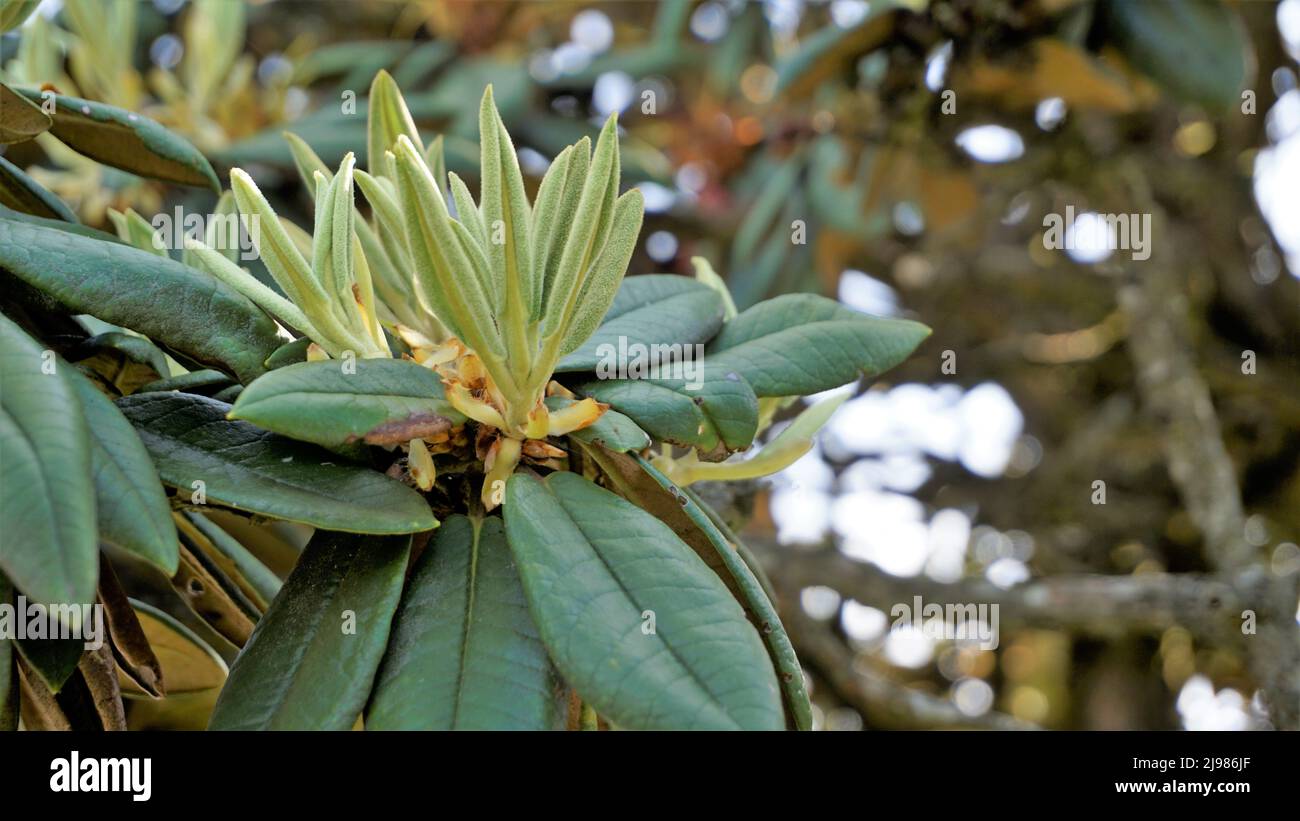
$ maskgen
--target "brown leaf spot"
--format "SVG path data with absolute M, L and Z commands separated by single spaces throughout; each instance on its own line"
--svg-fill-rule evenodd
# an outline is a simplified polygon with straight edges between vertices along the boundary
M 394 445 L 404 443 L 416 438 L 433 437 L 447 433 L 452 427 L 451 421 L 445 417 L 431 413 L 423 413 L 410 416 L 403 419 L 386 422 L 368 431 L 363 438 L 365 443 L 373 445 Z

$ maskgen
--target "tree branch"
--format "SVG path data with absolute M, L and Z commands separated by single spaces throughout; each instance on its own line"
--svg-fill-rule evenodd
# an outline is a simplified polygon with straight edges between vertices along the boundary
M 814 620 L 802 612 L 797 605 L 781 615 L 786 627 L 805 662 L 817 670 L 843 700 L 859 712 L 872 726 L 889 729 L 963 729 L 1034 730 L 1037 726 L 1005 714 L 993 711 L 977 716 L 966 715 L 950 702 L 891 681 L 859 664 L 851 649 L 838 639 L 827 625 Z
M 907 578 L 893 576 L 870 564 L 854 560 L 831 548 L 808 552 L 749 541 L 771 577 L 790 589 L 825 585 L 861 603 L 889 612 L 895 604 L 912 604 L 913 597 L 919 596 L 928 604 L 997 604 L 1000 628 L 1030 627 L 1068 630 L 1087 635 L 1110 638 L 1135 633 L 1159 633 L 1173 626 L 1184 626 L 1200 638 L 1218 643 L 1240 637 L 1240 613 L 1246 600 L 1242 592 L 1251 588 L 1201 575 L 1164 573 L 1126 576 L 1075 574 L 1043 577 L 1005 589 L 979 578 L 947 584 L 922 576 Z

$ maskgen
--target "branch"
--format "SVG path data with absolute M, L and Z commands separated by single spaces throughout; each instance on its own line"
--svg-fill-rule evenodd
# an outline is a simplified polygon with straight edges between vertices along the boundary
M 817 670 L 843 700 L 863 715 L 870 725 L 889 729 L 965 729 L 1030 730 L 1039 728 L 1035 725 L 996 711 L 977 716 L 966 715 L 950 702 L 891 681 L 857 663 L 853 651 L 837 638 L 829 627 L 812 619 L 795 606 L 781 616 L 803 660 Z
M 1159 251 L 1148 264 L 1129 263 L 1128 282 L 1119 292 L 1120 304 L 1129 316 L 1128 352 L 1137 370 L 1139 391 L 1147 408 L 1163 426 L 1169 473 L 1188 513 L 1204 537 L 1207 561 L 1221 572 L 1240 572 L 1258 560 L 1257 552 L 1244 540 L 1245 518 L 1235 468 L 1225 446 L 1209 389 L 1198 373 L 1192 344 L 1184 282 L 1167 252 L 1178 247 L 1166 233 L 1163 242 L 1153 243 Z M 1275 723 L 1279 728 L 1300 729 L 1300 631 L 1295 623 L 1297 578 L 1270 578 L 1265 570 L 1258 573 L 1257 594 L 1248 600 L 1258 609 L 1258 631 L 1249 647 L 1248 660 Z M 1130 174 L 1141 211 L 1151 214 L 1154 230 L 1168 232 L 1169 221 L 1150 195 L 1141 170 L 1133 167 Z
M 1128 350 L 1137 372 L 1139 392 L 1147 409 L 1163 427 L 1169 474 L 1178 489 L 1189 515 L 1204 536 L 1209 564 L 1222 570 L 1236 570 L 1251 562 L 1254 551 L 1244 538 L 1245 519 L 1234 467 L 1224 445 L 1209 389 L 1198 374 L 1192 352 L 1187 317 L 1188 301 L 1162 261 L 1135 271 L 1131 284 L 1120 289 L 1119 299 L 1130 319 Z
M 1200 638 L 1220 642 L 1240 636 L 1240 614 L 1247 599 L 1244 586 L 1201 575 L 1163 573 L 1128 576 L 1077 574 L 1043 577 L 1005 589 L 979 578 L 947 584 L 922 576 L 907 578 L 893 576 L 870 564 L 854 560 L 831 548 L 808 552 L 749 541 L 770 576 L 793 590 L 811 586 L 827 586 L 854 600 L 889 613 L 894 604 L 912 604 L 913 597 L 919 596 L 928 604 L 997 604 L 1000 628 L 1032 627 L 1067 630 L 1088 635 L 1111 638 L 1134 633 L 1159 633 L 1173 626 L 1184 626 Z

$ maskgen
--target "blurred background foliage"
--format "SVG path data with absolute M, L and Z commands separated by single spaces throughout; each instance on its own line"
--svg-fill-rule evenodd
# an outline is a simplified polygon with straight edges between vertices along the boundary
M 444 134 L 448 168 L 473 179 L 477 171 L 476 102 L 488 82 L 534 187 L 554 154 L 620 111 L 625 181 L 645 193 L 647 220 L 630 273 L 690 272 L 690 257 L 706 256 L 727 279 L 740 308 L 782 292 L 822 292 L 866 312 L 915 317 L 936 330 L 915 358 L 844 405 L 814 451 L 771 484 L 722 500 L 768 566 L 812 685 L 820 726 L 835 729 L 900 727 L 1217 728 L 1295 726 L 1300 716 L 1300 640 L 1295 603 L 1300 564 L 1300 108 L 1300 3 L 1132 0 L 917 0 L 582 2 L 319 0 L 46 0 L 28 24 L 0 40 L 5 77 L 141 111 L 191 138 L 225 175 L 235 164 L 250 171 L 281 213 L 309 226 L 311 203 L 299 186 L 283 130 L 302 136 L 332 168 L 348 150 L 365 163 L 365 93 L 376 70 L 392 71 L 423 133 Z M 47 134 L 8 153 L 100 228 L 109 209 L 211 211 L 211 194 L 167 187 L 80 159 Z M 925 602 L 1000 602 L 1002 639 L 996 651 L 961 646 L 890 626 L 892 606 Z M 1070 208 L 1088 226 L 1105 214 L 1152 215 L 1151 259 L 1099 248 L 1046 249 L 1043 218 Z M 1242 634 L 1241 610 L 1258 611 L 1258 632 Z

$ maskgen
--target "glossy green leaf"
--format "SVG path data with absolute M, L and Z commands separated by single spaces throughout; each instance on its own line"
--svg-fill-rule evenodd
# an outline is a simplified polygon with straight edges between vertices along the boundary
M 137 379 L 143 374 L 152 374 L 159 378 L 169 373 L 169 368 L 165 354 L 147 339 L 120 331 L 105 331 L 84 340 L 68 353 L 70 358 L 79 363 L 85 363 L 99 372 L 94 366 L 98 364 L 109 365 L 109 360 L 124 368 L 135 366 L 127 379 Z M 130 386 L 115 380 L 115 385 L 127 393 Z
M 489 517 L 477 522 L 460 515 L 447 519 L 414 568 L 396 616 L 391 637 L 366 714 L 366 729 L 479 730 L 550 730 L 556 722 L 557 683 L 545 648 L 530 614 L 500 518 Z
M 583 344 L 559 362 L 555 372 L 595 371 L 599 363 L 636 345 L 683 345 L 705 342 L 717 333 L 723 322 L 723 306 L 721 298 L 716 291 L 690 278 L 666 274 L 625 277 L 601 324 Z
M 78 223 L 77 218 L 67 206 L 56 196 L 47 190 L 16 166 L 0 155 L 0 203 L 10 208 L 39 217 L 59 220 L 70 223 Z
M 752 443 L 758 424 L 758 401 L 752 389 L 735 370 L 717 366 L 710 362 L 696 360 L 689 363 L 666 364 L 649 370 L 644 378 L 592 380 L 577 387 L 578 392 L 609 404 L 628 416 L 654 438 L 684 447 L 695 447 L 709 453 L 721 444 L 728 451 L 743 450 Z
M 393 616 L 400 598 L 410 547 L 410 537 L 369 538 L 321 531 L 316 534 L 231 668 L 230 675 L 214 709 L 208 728 L 222 730 L 286 729 L 293 730 L 350 730 L 364 707 L 388 639 Z
M 231 410 L 231 416 L 287 436 L 333 448 L 361 440 L 371 444 L 400 444 L 415 438 L 445 432 L 464 423 L 466 419 L 445 400 L 441 379 L 431 370 L 408 360 L 372 359 L 355 361 L 346 371 L 338 361 L 304 362 L 277 369 L 256 380 L 242 392 Z
M 739 554 L 738 550 L 716 526 L 711 518 L 695 497 L 684 492 L 642 457 L 637 456 L 636 460 L 641 469 L 661 488 L 667 493 L 703 536 L 719 559 L 729 587 L 737 597 L 750 620 L 760 632 L 781 683 L 785 703 L 793 719 L 796 729 L 807 730 L 812 726 L 811 708 L 801 667 L 792 644 L 780 620 L 777 610 L 758 579 Z
M 48 689 L 53 693 L 58 693 L 74 674 L 85 650 L 85 640 L 81 638 L 63 637 L 29 636 L 15 640 L 15 645 L 24 662 L 37 674 Z
M 811 294 L 788 294 L 757 304 L 730 321 L 707 348 L 710 364 L 739 371 L 759 397 L 806 395 L 840 386 L 857 378 L 860 373 L 873 377 L 901 363 L 931 332 L 920 323 L 907 320 L 875 318 L 855 311 L 829 299 Z
M 649 435 L 627 416 L 614 410 L 606 410 L 596 422 L 589 426 L 569 433 L 568 436 L 586 444 L 597 445 L 617 452 L 640 451 L 649 446 L 651 442 Z M 575 401 L 564 397 L 554 396 L 545 400 L 548 409 L 554 411 L 566 407 Z
M 178 561 L 178 542 L 168 500 L 149 455 L 131 425 L 109 399 L 80 374 L 70 371 L 67 375 L 76 392 L 90 432 L 90 456 L 95 489 L 99 539 L 113 544 L 151 563 L 170 576 L 176 572 Z
M 99 102 L 22 88 L 19 92 L 37 104 L 43 103 L 43 95 L 49 95 L 53 102 L 51 133 L 74 150 L 101 163 L 142 176 L 188 185 L 209 187 L 218 194 L 221 190 L 220 182 L 208 161 L 191 143 L 147 117 Z
M 784 723 L 777 681 L 762 641 L 720 579 L 664 524 L 632 504 L 577 475 L 565 472 L 550 475 L 545 482 L 519 472 L 507 484 L 505 510 L 507 533 L 531 608 L 553 661 L 581 697 L 612 722 L 628 729 L 781 729 Z
M 172 261 L 117 243 L 109 243 L 40 225 L 0 217 L 0 267 L 56 299 L 72 311 L 91 314 L 103 320 L 139 332 L 206 365 L 230 370 L 242 380 L 251 380 L 266 370 L 262 362 L 281 344 L 274 322 L 244 296 L 207 274 Z
M 1129 61 L 1178 98 L 1203 105 L 1216 113 L 1241 104 L 1241 91 L 1247 85 L 1254 58 L 1248 35 L 1237 13 L 1219 0 L 1143 0 L 1139 2 L 1109 0 L 1101 5 L 1101 12 L 1111 38 Z
M 37 216 L 16 210 L 0 204 L 0 218 L 24 224 L 49 228 L 60 231 L 115 244 L 123 244 L 116 235 L 77 223 Z
M 174 391 L 209 396 L 232 385 L 230 377 L 218 371 L 210 370 L 199 370 L 161 379 L 142 385 L 138 392 L 144 393 L 151 392 Z
M 584 451 L 603 471 L 617 493 L 668 526 L 716 575 L 743 609 L 748 620 L 761 634 L 780 679 L 787 716 L 795 729 L 808 729 L 811 722 L 810 708 L 799 664 L 774 608 L 770 587 L 743 545 L 712 510 L 706 507 L 690 490 L 677 487 L 646 459 L 636 454 L 621 454 L 587 446 Z
M 403 484 L 367 468 L 339 463 L 339 457 L 325 450 L 275 435 L 245 422 L 227 420 L 228 405 L 213 399 L 181 393 L 150 393 L 125 397 L 116 404 L 133 424 L 157 466 L 162 481 L 189 494 L 200 480 L 208 502 L 276 518 L 344 532 L 385 534 L 408 533 L 432 529 L 438 524 L 421 496 Z
M 277 369 L 292 364 L 306 361 L 306 353 L 312 341 L 308 338 L 305 337 L 286 343 L 275 350 L 266 360 L 264 364 L 268 370 Z
M 9 320 L 0 315 L 0 450 L 3 454 L 3 480 L 0 484 L 0 531 L 6 535 L 0 542 L 0 569 L 29 600 L 50 604 L 92 603 L 98 569 L 95 496 L 91 467 L 91 438 L 73 383 L 60 371 L 69 368 Z

